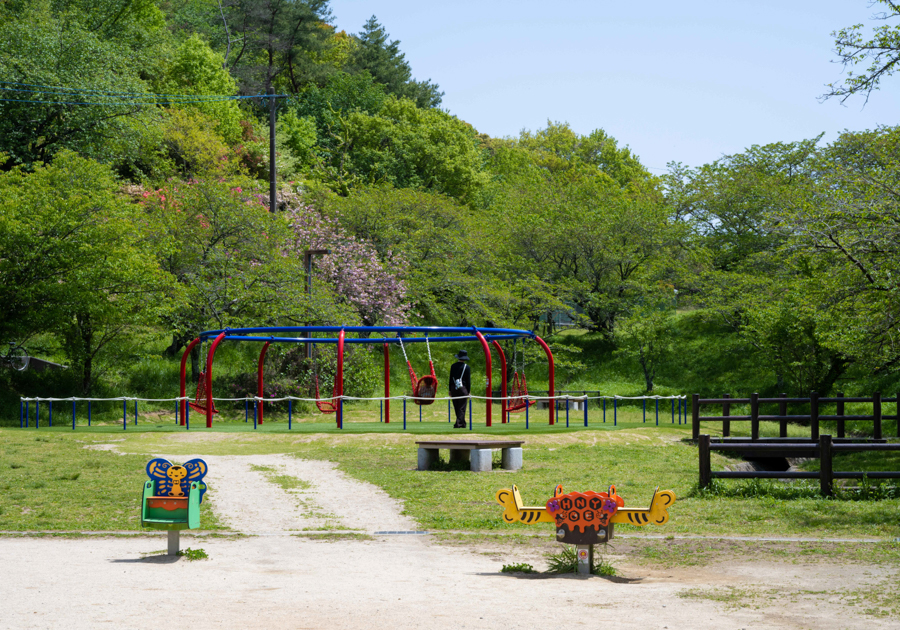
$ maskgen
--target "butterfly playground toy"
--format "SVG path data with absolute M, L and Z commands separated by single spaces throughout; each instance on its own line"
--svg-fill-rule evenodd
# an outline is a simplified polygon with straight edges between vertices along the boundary
M 655 491 L 649 508 L 625 508 L 624 499 L 616 493 L 615 486 L 610 486 L 608 492 L 575 492 L 564 494 L 562 485 L 557 485 L 552 498 L 548 499 L 545 506 L 528 507 L 524 506 L 517 486 L 513 485 L 511 489 L 500 489 L 495 496 L 497 503 L 504 507 L 502 518 L 506 523 L 555 523 L 557 542 L 576 545 L 579 573 L 589 574 L 593 563 L 593 544 L 608 542 L 613 536 L 614 524 L 621 523 L 642 526 L 649 524 L 663 525 L 669 520 L 668 509 L 675 501 L 675 494 L 672 490 Z
M 145 527 L 168 531 L 168 555 L 178 555 L 180 542 L 180 529 L 197 529 L 200 525 L 199 511 L 201 502 L 208 486 L 202 481 L 208 470 L 207 464 L 201 459 L 193 459 L 181 465 L 176 465 L 162 458 L 155 458 L 147 464 L 146 470 L 150 479 L 144 483 L 141 507 L 141 525 Z

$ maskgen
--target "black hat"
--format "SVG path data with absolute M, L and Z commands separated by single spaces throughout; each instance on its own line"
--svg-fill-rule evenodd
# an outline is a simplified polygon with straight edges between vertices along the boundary
M 455 356 L 456 359 L 460 361 L 468 361 L 469 359 L 468 355 L 466 350 L 460 350 Z

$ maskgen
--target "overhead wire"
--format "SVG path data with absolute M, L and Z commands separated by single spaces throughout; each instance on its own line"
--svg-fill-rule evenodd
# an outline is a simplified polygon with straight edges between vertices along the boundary
M 160 94 L 149 92 L 117 92 L 113 91 L 32 84 L 20 82 L 0 81 L 0 96 L 9 93 L 51 95 L 67 97 L 83 96 L 89 98 L 110 100 L 100 101 L 94 100 L 66 101 L 31 98 L 0 98 L 0 102 L 15 102 L 35 104 L 100 105 L 104 106 L 117 105 L 161 105 L 183 103 L 205 103 L 267 98 L 283 98 L 287 96 L 283 94 L 229 95 L 206 95 Z

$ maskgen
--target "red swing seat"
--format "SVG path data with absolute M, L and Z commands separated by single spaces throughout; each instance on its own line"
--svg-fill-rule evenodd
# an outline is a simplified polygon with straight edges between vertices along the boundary
M 429 405 L 434 403 L 434 398 L 436 394 L 438 383 L 435 373 L 433 362 L 429 361 L 430 373 L 421 377 L 417 377 L 411 365 L 408 360 L 409 371 L 412 385 L 412 394 L 414 398 L 414 403 L 418 405 Z
M 528 398 L 527 384 L 524 373 L 520 374 L 515 371 L 512 383 L 509 389 L 507 407 L 507 412 L 518 412 L 536 403 L 536 401 Z
M 207 402 L 206 377 L 206 371 L 204 370 L 199 373 L 195 399 L 194 401 L 187 401 L 190 408 L 203 414 L 207 414 L 207 407 L 205 406 Z M 219 413 L 212 402 L 213 406 L 212 413 L 214 414 Z
M 338 406 L 338 402 L 335 398 L 336 389 L 336 385 L 333 385 L 332 396 L 331 400 L 321 400 L 320 395 L 319 382 L 317 374 L 314 376 L 315 388 L 315 393 L 316 405 L 320 412 L 328 414 L 337 412 Z

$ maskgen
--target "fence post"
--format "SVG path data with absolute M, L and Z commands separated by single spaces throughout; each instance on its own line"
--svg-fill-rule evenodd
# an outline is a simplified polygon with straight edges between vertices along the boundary
M 779 435 L 782 439 L 787 437 L 787 419 L 783 419 L 779 421 Z M 787 416 L 787 402 L 779 402 L 779 416 Z M 787 394 L 783 392 L 780 395 L 781 398 L 786 398 Z
M 831 435 L 821 435 L 819 438 L 820 476 L 820 483 L 821 495 L 830 497 L 833 496 L 833 477 L 832 454 L 832 439 Z
M 659 398 L 655 399 L 655 404 L 656 426 L 659 426 Z
M 751 440 L 755 441 L 759 440 L 759 393 L 751 393 Z
M 722 425 L 722 433 L 723 437 L 730 437 L 730 420 L 723 420 Z M 722 408 L 722 416 L 730 416 L 730 403 L 723 403 Z M 730 398 L 730 394 L 727 393 L 723 394 L 723 398 Z
M 699 436 L 698 446 L 699 444 L 699 486 L 701 489 L 706 488 L 710 485 L 711 479 L 710 448 L 710 436 L 707 434 Z
M 692 394 L 692 440 L 698 440 L 700 433 L 699 399 L 699 394 Z
M 837 422 L 837 438 L 845 438 L 845 420 L 840 418 Z M 842 401 L 838 401 L 836 404 L 836 415 L 841 416 L 845 416 L 845 403 Z M 844 398 L 844 392 L 838 392 L 837 395 L 838 398 Z
M 819 440 L 820 433 L 819 420 L 819 396 L 817 392 L 811 392 L 810 399 L 810 415 L 811 435 L 811 439 L 815 441 Z
M 876 391 L 873 397 L 874 434 L 874 438 L 878 440 L 882 439 L 882 414 L 881 393 Z

